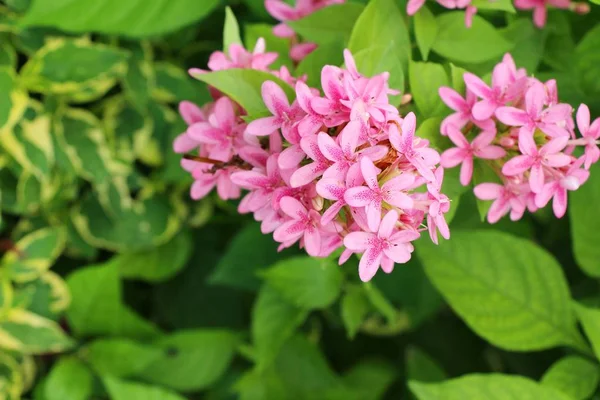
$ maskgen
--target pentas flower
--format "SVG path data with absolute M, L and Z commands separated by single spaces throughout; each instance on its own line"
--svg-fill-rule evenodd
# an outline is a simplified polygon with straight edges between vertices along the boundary
M 273 28 L 273 32 L 276 36 L 290 39 L 292 44 L 290 51 L 290 56 L 294 61 L 299 62 L 318 47 L 316 44 L 308 42 L 300 43 L 298 37 L 294 31 L 286 22 L 301 19 L 325 7 L 335 4 L 342 4 L 346 0 L 295 0 L 295 5 L 291 6 L 289 1 L 279 0 L 265 0 L 265 8 L 273 18 L 281 22 Z
M 443 176 L 439 154 L 429 147 L 429 142 L 415 136 L 416 118 L 412 112 L 402 117 L 387 96 L 398 93 L 389 88 L 387 72 L 368 78 L 359 72 L 349 51 L 344 51 L 346 69 L 326 65 L 321 72 L 322 91 L 288 77 L 297 98 L 288 98 L 283 88 L 271 80 L 263 82 L 261 93 L 265 107 L 272 115 L 247 123 L 245 110 L 224 94 L 219 94 L 216 102 L 201 109 L 188 103 L 182 103 L 181 111 L 189 127 L 174 143 L 175 151 L 187 153 L 181 165 L 195 177 L 191 192 L 193 199 L 201 199 L 214 188 L 222 199 L 239 198 L 242 190 L 246 191 L 238 207 L 239 213 L 252 213 L 264 234 L 271 233 L 282 249 L 298 243 L 313 257 L 326 257 L 341 249 L 340 264 L 345 263 L 354 252 L 360 256 L 359 277 L 365 281 L 371 279 L 380 266 L 384 272 L 392 272 L 395 263 L 405 263 L 410 259 L 414 242 L 425 229 L 435 243 L 439 233 L 446 239 L 450 234 L 444 215 L 449 209 L 449 199 L 441 191 Z
M 599 140 L 600 134 L 600 118 L 590 123 L 590 114 L 587 105 L 581 105 L 577 113 L 577 126 L 581 136 L 576 135 L 572 106 L 559 102 L 555 81 L 541 82 L 535 78 L 525 76 L 524 70 L 517 69 L 508 53 L 494 69 L 491 87 L 472 74 L 465 72 L 464 77 L 467 88 L 466 98 L 448 88 L 440 89 L 441 99 L 457 112 L 444 120 L 440 133 L 447 135 L 455 146 L 442 153 L 441 164 L 445 167 L 461 166 L 460 182 L 464 185 L 469 185 L 473 174 L 474 162 L 485 163 L 497 176 L 497 182 L 481 182 L 482 177 L 478 177 L 474 192 L 479 200 L 492 201 L 487 217 L 490 223 L 494 223 L 508 213 L 513 221 L 520 219 L 526 211 L 534 212 L 545 206 L 553 199 L 554 214 L 560 219 L 565 213 L 567 204 L 567 191 L 577 190 L 588 178 L 590 166 L 600 158 Z M 575 146 L 583 147 L 583 155 L 576 157 Z M 469 93 L 474 93 L 480 100 L 474 100 Z M 431 210 L 429 214 L 434 215 L 436 210 Z

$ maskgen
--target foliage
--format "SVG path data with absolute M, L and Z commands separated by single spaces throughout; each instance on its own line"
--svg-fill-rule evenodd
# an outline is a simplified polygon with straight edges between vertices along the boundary
M 248 111 L 248 120 L 270 115 L 260 96 L 264 80 L 278 81 L 291 101 L 295 89 L 265 71 L 237 69 L 187 75 L 188 68 L 205 68 L 212 52 L 243 43 L 250 49 L 263 36 L 267 50 L 280 53 L 275 66 L 287 66 L 295 77 L 307 73 L 310 86 L 318 86 L 323 64 L 342 65 L 342 49 L 352 50 L 359 70 L 368 75 L 390 71 L 390 87 L 402 92 L 391 100 L 403 115 L 413 110 L 420 122 L 416 133 L 442 152 L 451 143 L 439 134 L 440 122 L 451 113 L 437 94 L 440 85 L 463 91 L 462 74 L 466 69 L 487 80 L 506 51 L 540 80 L 556 79 L 562 100 L 574 106 L 587 102 L 593 116 L 600 116 L 600 6 L 573 2 L 571 9 L 590 7 L 588 14 L 552 9 L 543 30 L 533 25 L 527 11 L 515 10 L 509 1 L 472 1 L 480 11 L 466 28 L 464 11 L 448 11 L 430 1 L 409 19 L 405 2 L 390 0 L 349 0 L 287 22 L 297 35 L 292 40 L 275 36 L 263 0 L 104 0 L 91 3 L 73 0 L 2 0 L 0 12 L 0 399 L 70 400 L 101 399 L 276 399 L 533 399 L 582 400 L 600 397 L 600 252 L 598 245 L 600 170 L 596 164 L 582 189 L 571 193 L 566 217 L 556 220 L 549 206 L 514 223 L 506 218 L 491 226 L 480 218 L 488 209 L 458 182 L 457 171 L 447 170 L 443 190 L 450 198 L 450 239 L 437 246 L 421 238 L 411 261 L 364 284 L 358 278 L 356 256 L 339 268 L 336 253 L 324 259 L 310 258 L 292 247 L 278 253 L 277 244 L 261 233 L 259 224 L 213 194 L 198 201 L 190 200 L 189 187 L 193 180 L 180 167 L 181 156 L 172 151 L 174 139 L 187 128 L 176 110 L 182 100 L 202 105 L 212 100 L 207 84 L 229 95 Z M 299 38 L 318 44 L 318 48 L 298 63 L 288 50 Z M 475 168 L 475 182 L 486 173 Z

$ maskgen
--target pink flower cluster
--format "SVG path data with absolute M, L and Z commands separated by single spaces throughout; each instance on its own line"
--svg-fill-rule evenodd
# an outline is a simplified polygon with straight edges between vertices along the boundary
M 389 103 L 388 95 L 398 93 L 388 88 L 388 72 L 369 78 L 359 73 L 349 52 L 344 51 L 346 69 L 328 65 L 322 68 L 321 81 L 323 93 L 299 80 L 293 83 L 296 99 L 290 102 L 284 90 L 272 80 L 262 84 L 262 98 L 271 115 L 245 124 L 243 109 L 226 96 L 221 96 L 212 104 L 200 108 L 187 102 L 181 103 L 180 112 L 190 127 L 174 141 L 175 152 L 185 153 L 195 150 L 199 156 L 187 156 L 181 163 L 196 179 L 191 189 L 192 198 L 201 199 L 215 187 L 222 200 L 241 197 L 241 189 L 247 190 L 239 205 L 240 213 L 253 213 L 264 234 L 271 233 L 282 249 L 299 242 L 311 256 L 325 257 L 341 249 L 340 265 L 354 253 L 362 253 L 358 274 L 363 281 L 369 281 L 380 267 L 389 274 L 396 264 L 408 262 L 414 249 L 411 242 L 420 237 L 420 232 L 427 228 L 433 241 L 437 243 L 439 231 L 444 238 L 450 238 L 449 228 L 443 216 L 449 210 L 449 199 L 441 192 L 444 170 L 438 166 L 441 157 L 425 140 L 415 137 L 416 119 L 413 112 L 401 118 L 397 108 Z M 252 66 L 261 52 L 249 56 L 244 64 Z M 225 65 L 233 60 L 220 60 Z
M 516 9 L 533 11 L 533 21 L 537 27 L 542 28 L 546 23 L 548 6 L 559 9 L 568 9 L 579 14 L 587 14 L 590 10 L 589 4 L 584 2 L 578 3 L 567 0 L 514 0 L 514 5 Z M 472 0 L 436 0 L 437 3 L 448 9 L 465 9 L 465 26 L 471 27 L 474 15 L 477 13 L 477 8 L 472 4 Z M 417 13 L 420 8 L 424 5 L 425 0 L 408 0 L 407 7 L 407 13 L 412 16 Z M 492 2 L 496 0 L 488 0 Z
M 576 135 L 571 106 L 558 101 L 556 81 L 542 82 L 532 77 L 527 77 L 525 69 L 517 69 L 511 56 L 507 53 L 501 62 L 494 67 L 490 86 L 472 73 L 464 73 L 466 88 L 465 98 L 451 88 L 443 87 L 438 90 L 444 102 L 455 111 L 442 122 L 441 133 L 448 136 L 455 146 L 445 151 L 441 157 L 441 165 L 447 169 L 461 164 L 460 181 L 465 186 L 471 182 L 475 160 L 486 163 L 498 178 L 498 182 L 479 182 L 474 188 L 475 196 L 482 200 L 493 200 L 487 216 L 489 222 L 493 224 L 509 212 L 512 220 L 520 220 L 526 209 L 533 213 L 553 200 L 553 210 L 558 219 L 564 215 L 567 207 L 567 191 L 577 190 L 588 178 L 590 166 L 600 158 L 600 118 L 590 124 L 590 113 L 586 104 L 579 107 L 576 120 L 580 136 Z M 583 155 L 575 156 L 577 146 L 583 147 Z
M 294 61 L 299 62 L 316 49 L 317 44 L 309 42 L 300 42 L 295 32 L 286 22 L 301 19 L 323 8 L 331 5 L 344 3 L 347 0 L 296 0 L 293 7 L 283 0 L 265 0 L 265 6 L 270 15 L 281 22 L 273 28 L 273 33 L 277 36 L 283 38 L 290 38 L 292 45 L 290 52 L 290 56 Z

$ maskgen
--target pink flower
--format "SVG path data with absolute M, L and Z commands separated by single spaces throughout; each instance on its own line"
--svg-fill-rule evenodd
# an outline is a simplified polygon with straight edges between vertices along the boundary
M 247 210 L 254 212 L 266 205 L 270 205 L 272 199 L 272 195 L 275 190 L 283 184 L 279 171 L 277 163 L 278 154 L 274 154 L 267 160 L 266 170 L 256 169 L 249 171 L 242 171 L 236 172 L 231 175 L 232 182 L 240 187 L 252 191 L 247 195 L 248 199 L 245 205 Z
M 236 68 L 244 68 L 262 70 L 268 70 L 268 68 L 278 57 L 278 53 L 265 53 L 266 44 L 263 38 L 259 38 L 252 53 L 248 52 L 245 48 L 238 44 L 231 44 L 228 52 L 229 56 L 222 52 L 217 51 L 212 54 L 208 62 L 208 66 L 210 70 L 215 71 Z M 198 70 L 193 70 L 196 72 L 202 72 Z
M 365 207 L 369 228 L 374 231 L 379 224 L 381 219 L 382 203 L 385 202 L 396 207 L 409 209 L 413 207 L 413 199 L 403 191 L 409 188 L 414 182 L 414 176 L 406 173 L 404 173 L 389 180 L 380 187 L 377 176 L 380 172 L 369 158 L 363 157 L 360 162 L 361 171 L 367 186 L 354 187 L 347 190 L 344 197 L 348 205 L 355 207 Z
M 390 210 L 385 216 L 378 228 L 377 233 L 363 232 L 351 232 L 344 239 L 344 245 L 349 249 L 356 252 L 364 252 L 359 263 L 359 275 L 361 280 L 366 282 L 372 279 L 380 266 L 387 273 L 391 273 L 395 263 L 405 263 L 409 261 L 414 248 L 410 242 L 417 239 L 420 236 L 418 232 L 410 230 L 397 230 L 395 226 L 398 219 L 398 213 L 394 210 Z
M 472 113 L 476 120 L 486 120 L 494 114 L 497 108 L 506 104 L 506 102 L 511 100 L 511 94 L 508 90 L 512 82 L 510 78 L 510 72 L 508 68 L 504 63 L 499 63 L 494 69 L 492 76 L 492 87 L 488 86 L 482 79 L 473 74 L 469 73 L 464 73 L 464 80 L 467 87 L 470 90 L 483 100 L 479 101 L 473 106 Z
M 519 149 L 523 154 L 515 157 L 506 162 L 502 168 L 502 173 L 508 176 L 513 176 L 521 174 L 530 169 L 529 182 L 531 189 L 534 193 L 539 193 L 542 189 L 544 182 L 544 167 L 563 167 L 571 163 L 571 157 L 560 152 L 564 149 L 568 141 L 569 137 L 562 137 L 556 138 L 550 141 L 538 150 L 531 134 L 526 131 L 520 131 L 519 136 Z
M 402 133 L 399 132 L 395 124 L 389 124 L 389 139 L 392 146 L 402 154 L 418 171 L 423 177 L 430 181 L 435 179 L 431 167 L 440 162 L 440 155 L 434 150 L 427 147 L 419 147 L 415 146 L 415 139 L 416 117 L 411 111 L 404 119 L 401 127 Z
M 572 111 L 571 107 L 567 104 L 558 104 L 544 109 L 547 94 L 543 85 L 538 82 L 531 86 L 527 91 L 525 97 L 525 111 L 514 107 L 500 107 L 496 112 L 497 118 L 503 123 L 510 126 L 520 126 L 522 131 L 532 135 L 536 128 L 553 137 L 568 136 L 568 132 L 558 124 L 566 121 L 569 117 Z
M 322 175 L 325 170 L 331 165 L 330 161 L 322 154 L 317 141 L 317 136 L 309 136 L 302 138 L 300 143 L 302 150 L 314 161 L 297 169 L 290 177 L 290 183 L 291 187 L 296 188 L 308 184 L 318 177 Z
M 240 188 L 232 182 L 231 175 L 238 170 L 232 167 L 228 167 L 223 169 L 218 170 L 214 173 L 206 172 L 201 169 L 196 169 L 192 174 L 195 180 L 191 187 L 191 199 L 198 200 L 206 196 L 216 186 L 218 196 L 224 200 L 239 198 L 240 194 Z
M 281 129 L 284 136 L 292 135 L 291 131 L 303 116 L 301 108 L 295 103 L 291 105 L 284 91 L 273 81 L 266 81 L 262 84 L 261 91 L 262 97 L 266 106 L 273 116 L 258 119 L 253 121 L 247 126 L 246 131 L 249 135 L 261 136 L 270 135 L 278 129 Z
M 362 175 L 358 164 L 355 164 L 348 172 L 346 175 L 345 182 L 341 181 L 337 178 L 324 178 L 319 181 L 316 186 L 317 193 L 324 198 L 329 200 L 334 201 L 323 214 L 321 220 L 321 224 L 325 225 L 332 221 L 346 204 L 344 196 L 348 188 L 359 186 L 363 181 Z
M 210 149 L 208 154 L 210 158 L 221 161 L 229 161 L 235 153 L 236 148 L 244 147 L 247 143 L 242 136 L 243 129 L 240 129 L 237 119 L 232 101 L 226 97 L 221 97 L 215 104 L 213 113 L 209 115 L 208 122 L 199 122 L 195 123 L 189 127 L 187 133 L 190 138 L 200 143 L 211 145 Z
M 570 0 L 515 0 L 514 4 L 516 8 L 526 10 L 533 9 L 533 18 L 534 22 L 537 27 L 541 28 L 545 25 L 546 21 L 547 11 L 546 7 L 549 5 L 561 9 L 568 9 L 570 5 Z
M 502 185 L 495 183 L 483 183 L 475 186 L 474 191 L 476 197 L 481 200 L 494 200 L 488 212 L 487 218 L 488 222 L 492 224 L 497 222 L 510 211 L 510 218 L 514 221 L 518 220 L 523 216 L 526 206 L 525 197 L 529 191 L 528 185 L 520 185 L 509 183 Z
M 320 216 L 318 212 L 314 210 L 308 211 L 304 205 L 294 198 L 288 196 L 282 198 L 280 202 L 281 211 L 292 219 L 279 226 L 274 232 L 274 239 L 279 242 L 291 245 L 301 238 L 303 238 L 305 248 L 308 254 L 312 256 L 319 256 L 321 248 Z
M 436 178 L 434 182 L 428 183 L 428 196 L 431 200 L 428 211 L 427 220 L 428 230 L 432 241 L 436 244 L 438 244 L 437 230 L 446 239 L 450 239 L 450 233 L 448 225 L 443 215 L 449 211 L 450 205 L 448 197 L 441 193 L 441 182 L 443 182 L 444 174 L 444 169 L 440 167 L 436 170 L 435 174 Z
M 314 111 L 311 105 L 311 100 L 318 97 L 318 94 L 313 93 L 309 87 L 303 82 L 299 81 L 296 85 L 295 89 L 297 97 L 297 101 L 300 107 L 306 114 L 300 121 L 298 125 L 298 134 L 302 137 L 316 134 L 323 125 L 323 116 Z
M 448 87 L 440 87 L 438 91 L 440 97 L 447 106 L 456 112 L 450 115 L 443 120 L 441 126 L 441 133 L 445 135 L 447 134 L 448 126 L 452 125 L 459 129 L 461 129 L 473 119 L 472 114 L 472 109 L 477 100 L 476 94 L 467 89 L 465 98 L 461 97 L 456 91 Z
M 562 218 L 566 212 L 567 204 L 567 191 L 573 191 L 578 189 L 589 177 L 589 171 L 580 168 L 584 160 L 580 160 L 572 165 L 563 176 L 557 178 L 550 182 L 545 184 L 540 192 L 535 196 L 535 203 L 537 207 L 542 208 L 553 198 L 553 209 L 554 213 L 557 218 Z
M 441 157 L 441 162 L 442 166 L 447 168 L 454 167 L 462 163 L 460 174 L 460 181 L 463 186 L 468 185 L 471 181 L 473 170 L 473 157 L 492 160 L 504 157 L 507 154 L 503 148 L 491 144 L 496 136 L 496 131 L 484 131 L 475 138 L 472 143 L 469 143 L 463 134 L 455 126 L 448 126 L 448 136 L 457 147 L 446 150 Z
M 599 139 L 600 137 L 600 118 L 597 118 L 590 126 L 590 114 L 589 109 L 585 104 L 581 104 L 577 112 L 576 118 L 577 120 L 577 125 L 582 137 L 583 145 L 585 145 L 585 151 L 584 155 L 585 163 L 585 169 L 589 169 L 593 163 L 596 163 L 600 157 L 600 150 L 598 146 L 600 143 Z

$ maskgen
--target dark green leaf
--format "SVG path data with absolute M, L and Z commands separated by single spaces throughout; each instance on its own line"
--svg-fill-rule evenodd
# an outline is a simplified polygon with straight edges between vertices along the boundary
M 163 350 L 157 347 L 141 344 L 128 339 L 112 339 L 108 338 L 95 340 L 84 349 L 85 359 L 95 371 L 98 374 L 104 376 L 112 376 L 120 378 L 125 378 L 139 375 L 152 363 L 163 357 Z
M 341 316 L 347 332 L 347 336 L 351 339 L 354 338 L 363 322 L 371 307 L 363 286 L 349 286 L 346 292 L 341 299 Z
M 86 365 L 79 360 L 73 357 L 63 357 L 52 368 L 44 385 L 45 400 L 86 400 L 90 398 L 92 393 L 93 376 Z
M 417 347 L 409 347 L 407 350 L 405 364 L 406 362 L 407 377 L 410 381 L 425 382 L 440 382 L 447 378 L 447 374 L 445 372 L 437 362 Z
M 59 2 L 48 2 L 44 0 L 33 0 L 32 4 L 21 23 L 25 26 L 50 26 L 71 32 L 88 32 L 92 31 L 110 34 L 121 34 L 133 37 L 139 37 L 166 33 L 185 26 L 201 19 L 208 14 L 219 4 L 219 0 L 204 0 L 200 3 L 193 0 L 155 0 L 151 4 L 144 0 L 110 0 L 99 3 L 92 7 L 77 0 L 63 0 Z
M 185 398 L 170 390 L 165 389 L 158 386 L 154 386 L 140 383 L 123 381 L 112 377 L 104 377 L 103 381 L 112 400 L 185 400 Z
M 445 70 L 442 65 L 433 63 L 411 62 L 409 68 L 409 81 L 413 97 L 422 117 L 428 118 L 442 115 L 446 113 L 447 107 L 442 101 L 438 93 L 438 88 L 442 86 L 449 86 L 448 77 Z

